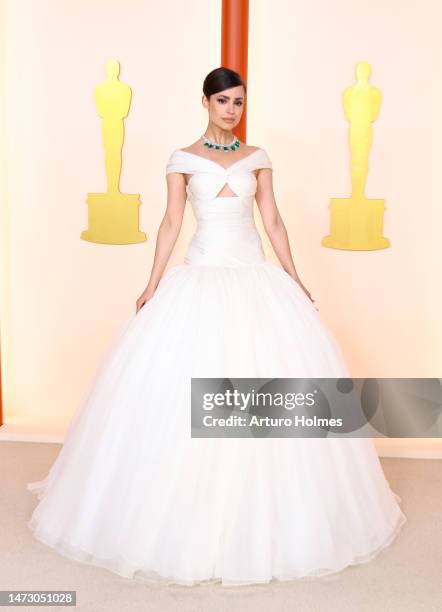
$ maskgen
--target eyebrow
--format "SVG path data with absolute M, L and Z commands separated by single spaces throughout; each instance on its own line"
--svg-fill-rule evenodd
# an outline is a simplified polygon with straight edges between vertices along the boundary
M 219 94 L 220 96 L 225 98 L 230 99 L 230 97 L 226 95 L 222 94 Z M 241 96 L 234 98 L 236 100 L 241 100 L 244 98 Z

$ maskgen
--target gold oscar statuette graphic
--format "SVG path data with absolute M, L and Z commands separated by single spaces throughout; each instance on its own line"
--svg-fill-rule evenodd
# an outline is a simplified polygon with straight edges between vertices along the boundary
M 383 222 L 385 206 L 385 201 L 378 199 L 367 199 L 364 194 L 368 170 L 368 159 L 372 141 L 372 123 L 377 118 L 381 103 L 381 91 L 369 83 L 371 68 L 369 62 L 363 61 L 357 64 L 356 71 L 357 83 L 343 91 L 343 103 L 345 116 L 349 123 L 349 135 L 351 186 L 352 192 L 350 198 L 331 198 L 330 203 L 330 234 L 322 239 L 321 244 L 327 247 L 346 250 L 375 250 L 390 247 L 390 240 L 383 236 Z
M 146 234 L 138 229 L 139 225 L 139 207 L 141 203 L 139 194 L 122 194 L 119 189 L 122 160 L 122 150 L 124 139 L 124 119 L 128 114 L 131 101 L 131 88 L 119 81 L 120 63 L 116 60 L 112 59 L 106 62 L 106 70 L 107 78 L 105 82 L 97 86 L 94 91 L 97 112 L 102 120 L 102 139 L 104 148 L 107 183 L 107 193 L 87 193 L 88 219 L 88 229 L 81 232 L 81 238 L 90 242 L 110 244 L 129 244 L 142 242 L 147 239 Z

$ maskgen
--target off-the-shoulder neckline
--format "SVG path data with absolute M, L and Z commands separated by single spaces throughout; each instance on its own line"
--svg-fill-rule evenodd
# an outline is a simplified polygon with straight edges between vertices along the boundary
M 263 149 L 259 148 L 254 151 L 246 156 L 234 162 L 227 167 L 225 167 L 219 163 L 206 157 L 190 152 L 181 149 L 177 149 L 177 153 L 178 152 L 194 156 L 207 161 L 227 171 L 228 170 L 237 164 L 249 158 Z

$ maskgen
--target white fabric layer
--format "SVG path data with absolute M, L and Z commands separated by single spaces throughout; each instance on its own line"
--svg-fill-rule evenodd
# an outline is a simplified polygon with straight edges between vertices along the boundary
M 339 345 L 304 292 L 280 266 L 266 260 L 253 218 L 253 198 L 257 184 L 253 169 L 272 166 L 265 151 L 260 149 L 227 169 L 207 159 L 178 150 L 171 155 L 166 172 L 193 173 L 188 193 L 198 224 L 183 263 L 173 266 L 164 274 L 153 297 L 121 327 L 73 419 L 61 451 L 45 478 L 27 485 L 40 499 L 28 523 L 36 538 L 71 559 L 103 567 L 128 578 L 192 585 L 215 580 L 225 586 L 314 577 L 339 571 L 350 565 L 369 561 L 392 542 L 407 519 L 399 506 L 400 497 L 390 489 L 371 439 L 190 439 L 190 377 L 345 377 L 350 375 Z M 238 197 L 214 197 L 227 181 Z

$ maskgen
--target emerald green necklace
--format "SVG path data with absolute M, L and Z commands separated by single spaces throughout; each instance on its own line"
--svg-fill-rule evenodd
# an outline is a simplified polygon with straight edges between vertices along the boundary
M 235 135 L 233 139 L 229 144 L 218 143 L 211 140 L 204 135 L 200 138 L 202 138 L 205 146 L 210 149 L 214 149 L 226 151 L 234 151 L 241 145 L 238 139 Z

